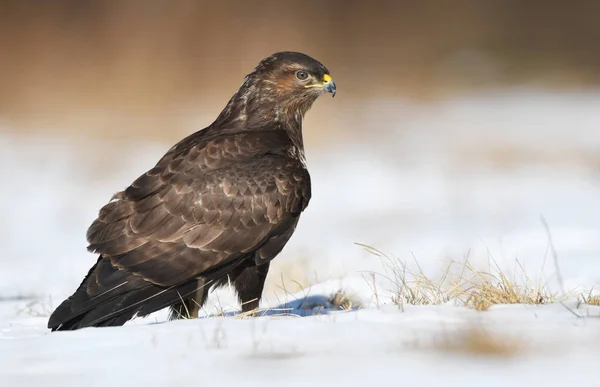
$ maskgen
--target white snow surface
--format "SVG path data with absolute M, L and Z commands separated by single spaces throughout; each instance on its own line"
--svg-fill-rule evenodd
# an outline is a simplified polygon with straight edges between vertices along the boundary
M 518 90 L 482 94 L 423 104 L 400 101 L 374 101 L 357 105 L 340 102 L 348 116 L 337 123 L 365 129 L 361 139 L 322 146 L 307 146 L 306 154 L 313 185 L 313 198 L 292 239 L 273 264 L 261 307 L 271 311 L 256 319 L 231 315 L 239 306 L 229 288 L 211 294 L 203 319 L 167 322 L 165 311 L 134 320 L 121 327 L 51 333 L 45 328 L 49 312 L 74 290 L 96 258 L 86 251 L 85 231 L 102 205 L 155 162 L 172 144 L 134 143 L 117 144 L 63 136 L 43 137 L 0 132 L 0 214 L 0 386 L 126 386 L 205 385 L 362 386 L 366 384 L 433 386 L 558 386 L 596 383 L 595 365 L 600 363 L 600 308 L 580 305 L 576 300 L 542 306 L 498 305 L 483 313 L 453 305 L 399 307 L 390 302 L 394 289 L 382 260 L 354 243 L 362 243 L 378 248 L 414 270 L 419 266 L 428 276 L 439 276 L 450 260 L 468 259 L 479 268 L 488 268 L 492 259 L 505 273 L 519 277 L 520 264 L 532 278 L 558 292 L 591 291 L 600 281 L 600 93 L 553 93 L 534 90 Z M 452 350 L 442 344 L 480 327 L 501 342 L 517 342 L 519 350 L 507 356 Z M 342 311 L 329 308 L 328 298 L 341 288 L 362 308 Z M 547 220 L 558 255 L 558 273 L 540 217 Z M 118 156 L 118 162 L 106 163 L 104 155 Z M 286 288 L 298 280 L 305 289 Z

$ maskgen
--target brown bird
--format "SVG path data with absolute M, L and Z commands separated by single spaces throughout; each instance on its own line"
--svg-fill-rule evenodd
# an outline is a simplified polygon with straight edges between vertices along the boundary
M 244 312 L 254 311 L 258 307 L 271 260 L 282 250 L 294 231 L 302 211 L 306 209 L 311 196 L 310 177 L 305 164 L 302 130 L 303 117 L 317 98 L 325 92 L 336 94 L 336 86 L 325 66 L 305 54 L 293 52 L 279 52 L 262 60 L 237 91 L 214 122 L 177 143 L 149 170 L 123 191 L 119 192 L 103 207 L 87 232 L 88 250 L 100 255 L 73 295 L 64 301 L 49 318 L 48 327 L 53 330 L 71 330 L 93 326 L 119 326 L 136 316 L 144 316 L 167 307 L 171 308 L 170 318 L 196 317 L 211 288 L 233 283 Z

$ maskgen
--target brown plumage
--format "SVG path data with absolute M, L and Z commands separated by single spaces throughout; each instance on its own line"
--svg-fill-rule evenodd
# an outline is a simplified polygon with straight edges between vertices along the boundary
M 87 232 L 88 250 L 100 255 L 75 293 L 61 304 L 50 317 L 48 327 L 53 330 L 71 330 L 84 327 L 121 325 L 136 315 L 143 316 L 170 306 L 172 318 L 191 315 L 196 318 L 210 288 L 231 282 L 237 292 L 244 312 L 254 310 L 259 303 L 270 262 L 283 248 L 295 230 L 300 214 L 308 205 L 311 194 L 310 177 L 305 165 L 302 135 L 302 118 L 317 97 L 325 92 L 335 93 L 335 86 L 325 67 L 317 61 L 301 53 L 281 52 L 266 58 L 247 76 L 238 91 L 211 125 L 185 138 L 169 150 L 153 168 L 138 178 L 103 207 Z

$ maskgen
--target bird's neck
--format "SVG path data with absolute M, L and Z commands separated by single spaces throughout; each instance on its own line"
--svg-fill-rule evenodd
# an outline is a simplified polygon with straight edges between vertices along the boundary
M 303 150 L 302 122 L 305 114 L 312 103 L 290 102 L 282 105 L 275 93 L 267 93 L 254 89 L 250 86 L 242 89 L 232 97 L 219 116 L 211 126 L 216 129 L 247 131 L 255 131 L 279 129 L 285 130 L 295 146 Z

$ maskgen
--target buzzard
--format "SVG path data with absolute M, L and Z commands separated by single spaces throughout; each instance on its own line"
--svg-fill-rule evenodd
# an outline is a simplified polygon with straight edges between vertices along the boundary
M 73 330 L 85 327 L 119 326 L 136 316 L 143 316 L 170 306 L 170 318 L 197 317 L 200 308 L 207 299 L 209 289 L 231 283 L 235 289 L 244 312 L 251 312 L 258 307 L 271 260 L 282 250 L 296 228 L 300 215 L 306 209 L 311 196 L 310 177 L 305 164 L 302 131 L 302 118 L 317 98 L 327 91 L 335 97 L 336 87 L 326 67 L 312 57 L 296 52 L 278 52 L 264 59 L 245 78 L 242 84 L 213 123 L 185 138 L 175 145 L 150 169 L 124 190 L 115 194 L 99 213 L 87 231 L 88 251 L 100 255 L 75 292 L 51 313 L 47 326 L 52 330 Z

